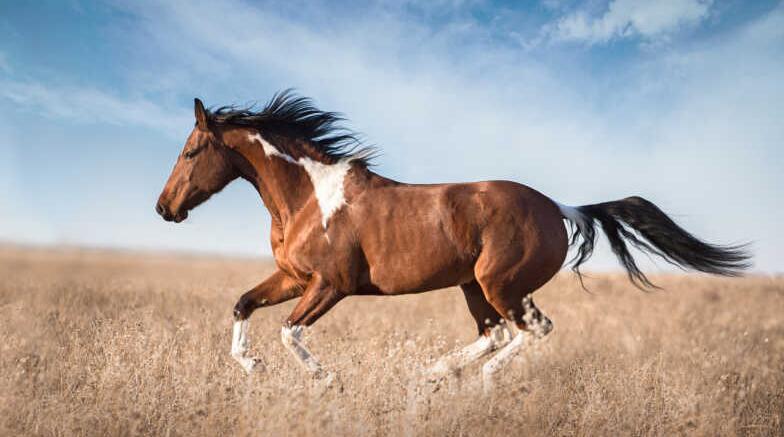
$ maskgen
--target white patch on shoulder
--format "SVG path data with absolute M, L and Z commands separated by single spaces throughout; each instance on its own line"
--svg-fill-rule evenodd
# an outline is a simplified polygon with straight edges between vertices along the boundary
M 344 187 L 344 179 L 351 167 L 351 158 L 345 159 L 333 164 L 325 164 L 306 157 L 303 157 L 296 161 L 290 156 L 281 152 L 274 146 L 265 140 L 259 133 L 249 135 L 250 140 L 259 142 L 267 156 L 275 156 L 293 164 L 303 167 L 308 174 L 314 188 L 314 192 L 322 215 L 322 226 L 326 230 L 329 218 L 345 204 Z
M 275 147 L 264 139 L 258 132 L 254 134 L 249 134 L 249 139 L 252 141 L 257 141 L 261 144 L 263 149 L 266 156 L 275 156 L 294 164 L 298 164 L 292 157 L 287 154 L 281 152 Z
M 302 158 L 298 161 L 305 169 L 310 177 L 321 212 L 322 216 L 322 226 L 326 229 L 329 218 L 345 204 L 344 187 L 344 179 L 351 167 L 351 163 L 348 159 L 329 165 L 307 158 Z

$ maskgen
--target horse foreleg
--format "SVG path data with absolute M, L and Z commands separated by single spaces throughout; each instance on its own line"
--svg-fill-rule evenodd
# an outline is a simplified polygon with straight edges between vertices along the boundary
M 272 305 L 289 300 L 301 294 L 302 290 L 297 283 L 279 269 L 264 281 L 246 293 L 239 299 L 234 308 L 234 319 L 231 352 L 231 356 L 238 361 L 245 371 L 249 373 L 255 369 L 260 361 L 256 358 L 248 357 L 249 343 L 248 336 L 249 318 L 253 311 L 259 307 Z
M 304 345 L 301 338 L 303 328 L 309 326 L 342 299 L 345 295 L 325 282 L 317 273 L 312 279 L 300 300 L 286 321 L 286 325 L 281 329 L 281 336 L 284 346 L 290 351 L 305 370 L 317 377 L 324 376 L 319 362 Z
M 251 373 L 257 366 L 261 360 L 255 357 L 248 357 L 249 343 L 247 336 L 248 324 L 248 320 L 234 321 L 233 330 L 231 351 L 231 355 L 243 368 L 247 373 Z

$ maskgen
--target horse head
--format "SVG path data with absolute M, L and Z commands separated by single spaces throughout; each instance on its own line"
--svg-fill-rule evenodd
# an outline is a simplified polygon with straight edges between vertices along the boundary
M 212 195 L 222 189 L 239 175 L 230 158 L 228 149 L 216 134 L 210 122 L 210 118 L 200 99 L 195 99 L 195 111 L 196 123 L 181 152 L 157 202 L 156 211 L 167 221 L 181 222 L 188 217 L 188 212 L 205 201 Z

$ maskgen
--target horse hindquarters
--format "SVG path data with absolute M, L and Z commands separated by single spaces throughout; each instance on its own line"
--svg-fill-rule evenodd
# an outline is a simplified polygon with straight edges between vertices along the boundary
M 481 217 L 487 224 L 482 231 L 482 248 L 474 266 L 475 280 L 462 286 L 471 313 L 477 324 L 479 338 L 473 343 L 442 358 L 430 369 L 429 377 L 436 379 L 455 371 L 494 351 L 499 350 L 483 367 L 483 384 L 486 390 L 492 389 L 492 376 L 515 356 L 524 343 L 524 331 L 532 332 L 537 338 L 546 335 L 552 328 L 552 323 L 536 307 L 529 295 L 555 275 L 563 263 L 567 249 L 566 231 L 560 214 L 552 201 L 532 190 L 518 190 L 519 185 L 488 183 L 483 192 L 481 210 L 487 212 L 487 217 Z M 509 326 L 512 322 L 520 330 L 514 338 Z
M 567 234 L 561 214 L 554 202 L 538 192 L 523 187 L 512 194 L 504 191 L 495 202 L 492 218 L 482 232 L 482 248 L 474 267 L 475 278 L 481 287 L 487 301 L 500 314 L 523 330 L 528 329 L 527 316 L 543 323 L 544 319 L 528 296 L 546 283 L 559 271 L 564 262 L 568 248 Z M 531 305 L 526 308 L 526 297 Z

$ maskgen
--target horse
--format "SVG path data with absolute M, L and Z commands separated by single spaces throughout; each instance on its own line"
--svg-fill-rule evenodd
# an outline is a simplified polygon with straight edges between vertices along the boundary
M 341 300 L 352 295 L 395 295 L 424 292 L 459 285 L 479 335 L 476 341 L 441 358 L 427 372 L 432 379 L 444 377 L 497 350 L 481 369 L 486 384 L 523 345 L 524 335 L 540 338 L 552 331 L 553 323 L 536 307 L 530 296 L 563 268 L 569 247 L 577 247 L 571 267 L 583 283 L 579 268 L 592 255 L 599 225 L 632 283 L 644 289 L 655 286 L 638 267 L 626 243 L 685 269 L 727 276 L 740 276 L 751 258 L 743 245 L 723 246 L 706 243 L 687 232 L 651 202 L 638 196 L 582 206 L 566 206 L 523 184 L 500 180 L 467 183 L 409 184 L 383 177 L 370 169 L 377 149 L 366 147 L 356 133 L 344 127 L 342 114 L 319 110 L 311 100 L 288 90 L 276 93 L 263 108 L 225 106 L 209 111 L 198 98 L 194 100 L 195 124 L 154 207 L 163 220 L 179 223 L 187 218 L 189 212 L 239 177 L 253 184 L 271 217 L 271 246 L 277 269 L 265 280 L 240 296 L 233 310 L 231 355 L 248 374 L 258 368 L 261 359 L 249 356 L 248 319 L 255 310 L 300 298 L 281 329 L 281 341 L 307 372 L 320 379 L 328 374 L 303 342 L 302 333 Z

